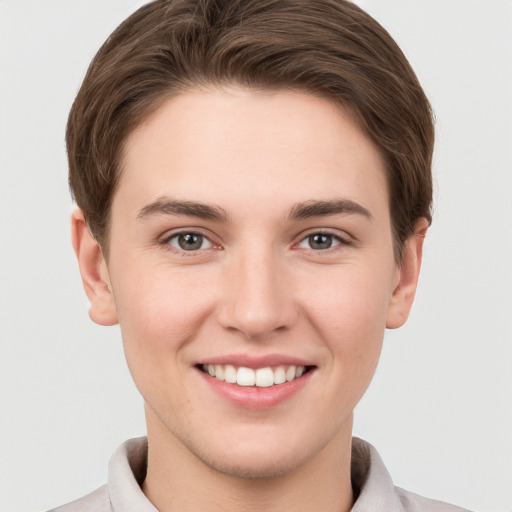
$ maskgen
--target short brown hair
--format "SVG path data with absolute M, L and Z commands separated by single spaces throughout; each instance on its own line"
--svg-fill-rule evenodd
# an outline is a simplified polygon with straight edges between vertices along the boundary
M 378 147 L 386 163 L 392 225 L 396 255 L 399 260 L 404 241 L 414 232 L 415 221 L 422 216 L 431 221 L 432 184 L 431 165 L 434 138 L 433 117 L 429 103 L 408 61 L 385 29 L 359 7 L 346 0 L 156 0 L 142 7 L 122 23 L 101 47 L 91 64 L 70 112 L 66 136 L 69 164 L 70 187 L 78 206 L 82 209 L 91 231 L 104 250 L 108 250 L 109 211 L 119 177 L 124 141 L 139 123 L 172 95 L 199 86 L 234 84 L 257 89 L 294 89 L 321 96 L 350 109 L 356 116 L 362 128 Z

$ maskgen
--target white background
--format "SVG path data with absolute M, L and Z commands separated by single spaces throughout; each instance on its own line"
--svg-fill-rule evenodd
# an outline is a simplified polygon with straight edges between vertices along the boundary
M 361 4 L 393 34 L 416 70 L 437 113 L 436 186 L 436 214 L 427 240 L 422 278 L 413 315 L 405 328 L 387 334 L 382 359 L 373 384 L 356 412 L 355 433 L 377 446 L 398 486 L 484 512 L 512 511 L 512 0 L 360 0 Z M 64 130 L 67 113 L 90 59 L 106 36 L 140 3 L 132 0 L 0 0 L 0 419 L 0 510 L 7 512 L 45 510 L 85 494 L 105 482 L 108 457 L 124 439 L 144 433 L 142 403 L 125 367 L 118 329 L 98 327 L 90 321 L 69 237 L 69 214 L 72 208 L 67 189 Z

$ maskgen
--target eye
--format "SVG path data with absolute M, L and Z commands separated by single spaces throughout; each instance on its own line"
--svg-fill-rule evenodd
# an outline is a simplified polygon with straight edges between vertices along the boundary
M 302 248 L 311 249 L 317 251 L 327 250 L 339 245 L 345 242 L 340 237 L 327 233 L 313 233 L 305 238 L 300 242 L 298 246 Z
M 212 248 L 213 246 L 212 242 L 202 234 L 193 232 L 181 232 L 174 235 L 168 238 L 165 242 L 175 248 L 184 251 L 189 251 L 187 252 L 202 250 Z

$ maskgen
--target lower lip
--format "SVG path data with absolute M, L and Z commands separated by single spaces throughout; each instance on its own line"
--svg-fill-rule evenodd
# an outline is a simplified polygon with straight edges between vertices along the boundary
M 281 384 L 267 387 L 245 386 L 241 386 L 216 379 L 198 369 L 199 374 L 210 387 L 218 394 L 238 407 L 252 409 L 264 409 L 276 406 L 290 398 L 297 393 L 306 385 L 314 371 L 313 369 L 309 371 L 300 377 L 288 382 Z

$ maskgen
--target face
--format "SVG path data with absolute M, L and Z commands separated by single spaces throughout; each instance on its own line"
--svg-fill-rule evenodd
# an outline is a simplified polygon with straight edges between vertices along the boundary
M 190 457 L 227 474 L 262 476 L 291 472 L 350 439 L 353 409 L 365 391 L 376 368 L 386 325 L 395 326 L 404 321 L 410 305 L 401 292 L 407 283 L 394 258 L 384 165 L 377 150 L 345 111 L 325 100 L 295 92 L 257 92 L 233 88 L 188 92 L 172 98 L 132 133 L 126 143 L 122 178 L 112 204 L 109 260 L 98 274 L 106 286 L 91 299 L 91 317 L 101 323 L 120 322 L 127 361 L 135 381 L 147 405 L 148 436 L 158 436 L 167 444 L 179 443 Z

